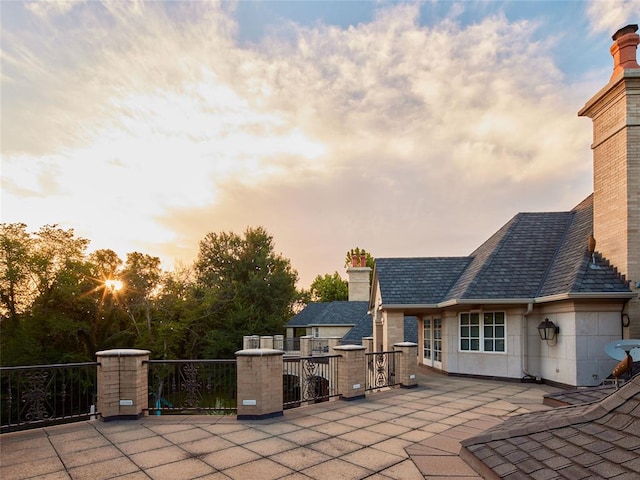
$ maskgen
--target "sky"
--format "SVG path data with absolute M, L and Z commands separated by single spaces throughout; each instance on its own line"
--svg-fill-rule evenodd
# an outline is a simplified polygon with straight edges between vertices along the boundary
M 299 287 L 307 288 L 316 276 L 338 271 L 345 279 L 345 252 L 357 246 L 377 257 L 467 256 L 518 212 L 568 211 L 592 192 L 591 120 L 576 113 L 610 78 L 613 63 L 609 51 L 613 32 L 630 23 L 640 23 L 640 1 L 319 1 L 61 1 L 23 2 L 3 0 L 0 4 L 1 222 L 26 224 L 31 232 L 53 223 L 91 241 L 89 251 L 108 247 L 124 258 L 133 251 L 160 257 L 166 271 L 193 262 L 200 242 L 208 232 L 244 232 L 247 227 L 263 226 L 274 238 L 275 250 L 290 260 L 299 277 Z

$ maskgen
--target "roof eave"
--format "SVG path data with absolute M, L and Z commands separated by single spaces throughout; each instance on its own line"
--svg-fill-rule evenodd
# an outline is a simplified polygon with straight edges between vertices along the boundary
M 580 300 L 593 299 L 597 300 L 620 299 L 630 299 L 636 297 L 638 293 L 632 292 L 572 292 L 568 293 L 565 293 L 534 298 L 534 303 L 546 303 L 567 300 Z
M 597 292 L 593 293 L 575 292 L 573 293 L 566 293 L 541 297 L 529 298 L 497 298 L 485 299 L 481 298 L 471 299 L 455 299 L 433 304 L 381 304 L 378 308 L 381 310 L 399 310 L 440 309 L 462 305 L 476 305 L 480 304 L 487 305 L 519 305 L 547 303 L 566 300 L 579 300 L 594 299 L 598 300 L 619 299 L 630 299 L 639 295 L 633 292 Z

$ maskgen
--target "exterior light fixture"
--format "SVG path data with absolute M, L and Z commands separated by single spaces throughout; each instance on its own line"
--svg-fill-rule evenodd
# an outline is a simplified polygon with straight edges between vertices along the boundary
M 557 336 L 559 332 L 559 326 L 557 326 L 551 321 L 546 317 L 545 320 L 540 323 L 537 328 L 541 340 L 545 340 L 550 346 L 551 344 L 549 342 L 555 339 L 557 343 Z

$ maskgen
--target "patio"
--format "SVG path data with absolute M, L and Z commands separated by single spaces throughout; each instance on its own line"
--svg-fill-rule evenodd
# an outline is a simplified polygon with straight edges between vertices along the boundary
M 6 479 L 161 479 L 290 479 L 424 479 L 481 478 L 457 455 L 461 440 L 473 436 L 511 416 L 549 408 L 542 404 L 543 395 L 559 390 L 545 385 L 514 383 L 444 376 L 419 370 L 417 388 L 392 390 L 368 395 L 366 399 L 351 401 L 332 401 L 285 411 L 284 417 L 255 421 L 238 421 L 235 416 L 154 416 L 132 421 L 90 421 L 0 435 L 0 477 Z

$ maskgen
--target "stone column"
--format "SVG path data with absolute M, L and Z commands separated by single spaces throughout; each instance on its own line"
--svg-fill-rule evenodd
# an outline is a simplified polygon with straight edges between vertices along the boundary
M 341 345 L 333 348 L 334 352 L 340 355 L 338 362 L 338 387 L 341 399 L 349 401 L 364 398 L 365 396 L 366 379 L 365 374 L 365 347 L 358 345 Z
M 263 349 L 273 349 L 274 336 L 261 336 L 260 339 L 260 348 Z
M 363 337 L 362 340 L 362 345 L 366 347 L 365 353 L 372 353 L 375 351 L 374 348 L 374 338 L 372 337 Z
M 103 420 L 137 419 L 144 415 L 148 408 L 148 366 L 146 362 L 149 358 L 149 350 L 123 349 L 116 349 L 97 352 L 96 357 L 99 364 L 97 371 L 97 406 Z
M 339 346 L 341 343 L 341 337 L 329 337 L 327 338 L 328 342 L 328 349 L 327 353 L 332 353 L 334 347 Z
M 393 345 L 395 351 L 401 351 L 400 355 L 396 356 L 396 379 L 402 388 L 413 388 L 418 386 L 416 377 L 417 371 L 417 344 L 412 342 L 401 342 Z
M 302 357 L 306 357 L 311 356 L 312 352 L 311 351 L 311 341 L 313 337 L 311 336 L 303 336 L 301 337 L 300 338 L 300 356 Z
M 237 418 L 241 420 L 264 419 L 283 415 L 283 351 L 271 349 L 252 349 L 248 350 L 242 350 L 235 353 L 237 362 Z
M 283 352 L 285 348 L 284 343 L 284 335 L 279 334 L 281 335 L 274 335 L 273 340 L 273 348 L 279 350 L 283 350 Z

